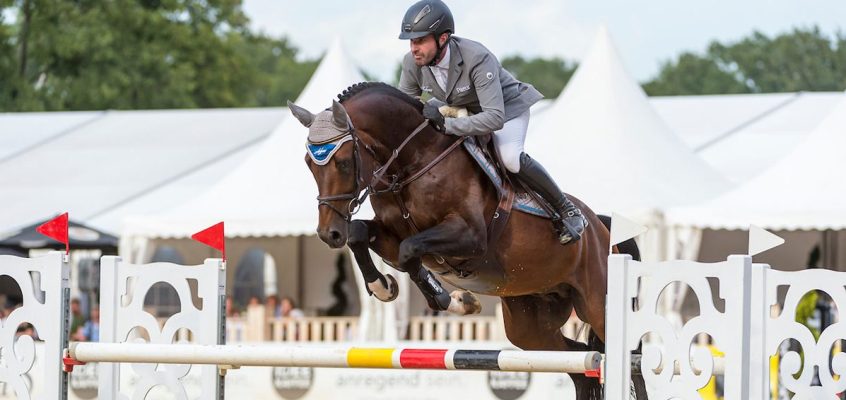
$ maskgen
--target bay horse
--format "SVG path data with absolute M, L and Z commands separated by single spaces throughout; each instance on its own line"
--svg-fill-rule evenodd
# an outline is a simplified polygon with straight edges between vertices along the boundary
M 420 290 L 431 308 L 461 314 L 477 313 L 480 307 L 472 292 L 501 297 L 505 330 L 510 342 L 525 350 L 604 350 L 607 259 L 610 239 L 608 225 L 573 195 L 569 197 L 583 212 L 589 223 L 580 240 L 561 246 L 549 219 L 518 212 L 512 213 L 492 244 L 488 222 L 500 217 L 498 190 L 467 152 L 456 148 L 460 138 L 440 133 L 430 127 L 422 115 L 423 103 L 386 84 L 366 81 L 349 87 L 330 108 L 316 114 L 289 102 L 290 111 L 310 131 L 305 160 L 318 186 L 319 219 L 317 233 L 332 249 L 348 245 L 355 257 L 370 293 L 385 302 L 397 297 L 396 279 L 378 272 L 369 254 L 370 248 L 396 270 L 407 273 Z M 560 329 L 574 311 L 592 329 L 588 345 L 565 337 Z M 593 378 L 572 374 L 578 398 L 601 398 L 601 385 Z M 376 217 L 371 220 L 353 220 L 353 215 L 368 195 Z M 438 282 L 438 277 L 461 289 L 448 295 Z M 633 240 L 626 245 L 636 254 Z

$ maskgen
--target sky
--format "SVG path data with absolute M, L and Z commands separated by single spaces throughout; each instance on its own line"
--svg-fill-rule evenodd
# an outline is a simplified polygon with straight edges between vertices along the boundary
M 629 72 L 638 81 L 648 80 L 657 74 L 661 65 L 684 51 L 703 53 L 710 42 L 716 40 L 726 43 L 736 41 L 757 30 L 770 36 L 800 27 L 819 26 L 822 32 L 829 35 L 846 30 L 846 1 L 841 0 L 580 0 L 446 0 L 456 20 L 456 35 L 481 42 L 500 58 L 512 55 L 554 57 L 577 61 L 584 56 L 600 25 L 607 26 Z M 382 80 L 392 82 L 397 64 L 409 49 L 408 42 L 397 39 L 400 23 L 406 9 L 415 1 L 379 0 L 244 0 L 243 7 L 254 29 L 276 36 L 286 35 L 307 59 L 321 56 L 335 36 L 340 37 L 350 56 L 368 73 Z

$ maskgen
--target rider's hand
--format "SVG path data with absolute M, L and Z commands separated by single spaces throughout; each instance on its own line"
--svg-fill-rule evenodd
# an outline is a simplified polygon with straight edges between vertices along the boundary
M 445 133 L 445 119 L 436 106 L 428 103 L 425 103 L 423 109 L 423 116 L 428 119 L 431 126 L 436 130 L 442 133 Z

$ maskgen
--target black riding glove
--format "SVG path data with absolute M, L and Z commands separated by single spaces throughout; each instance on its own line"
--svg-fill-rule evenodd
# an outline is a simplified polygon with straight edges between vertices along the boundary
M 428 119 L 431 126 L 436 130 L 442 133 L 445 133 L 445 119 L 437 107 L 431 104 L 425 103 L 423 109 L 423 116 Z

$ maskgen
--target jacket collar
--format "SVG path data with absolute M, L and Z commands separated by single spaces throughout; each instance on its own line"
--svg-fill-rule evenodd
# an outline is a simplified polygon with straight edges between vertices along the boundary
M 458 42 L 459 38 L 451 37 L 448 44 L 449 48 L 450 63 L 450 67 L 448 75 L 448 80 L 446 86 L 446 96 L 448 97 L 453 90 L 462 71 L 464 62 L 459 49 Z

